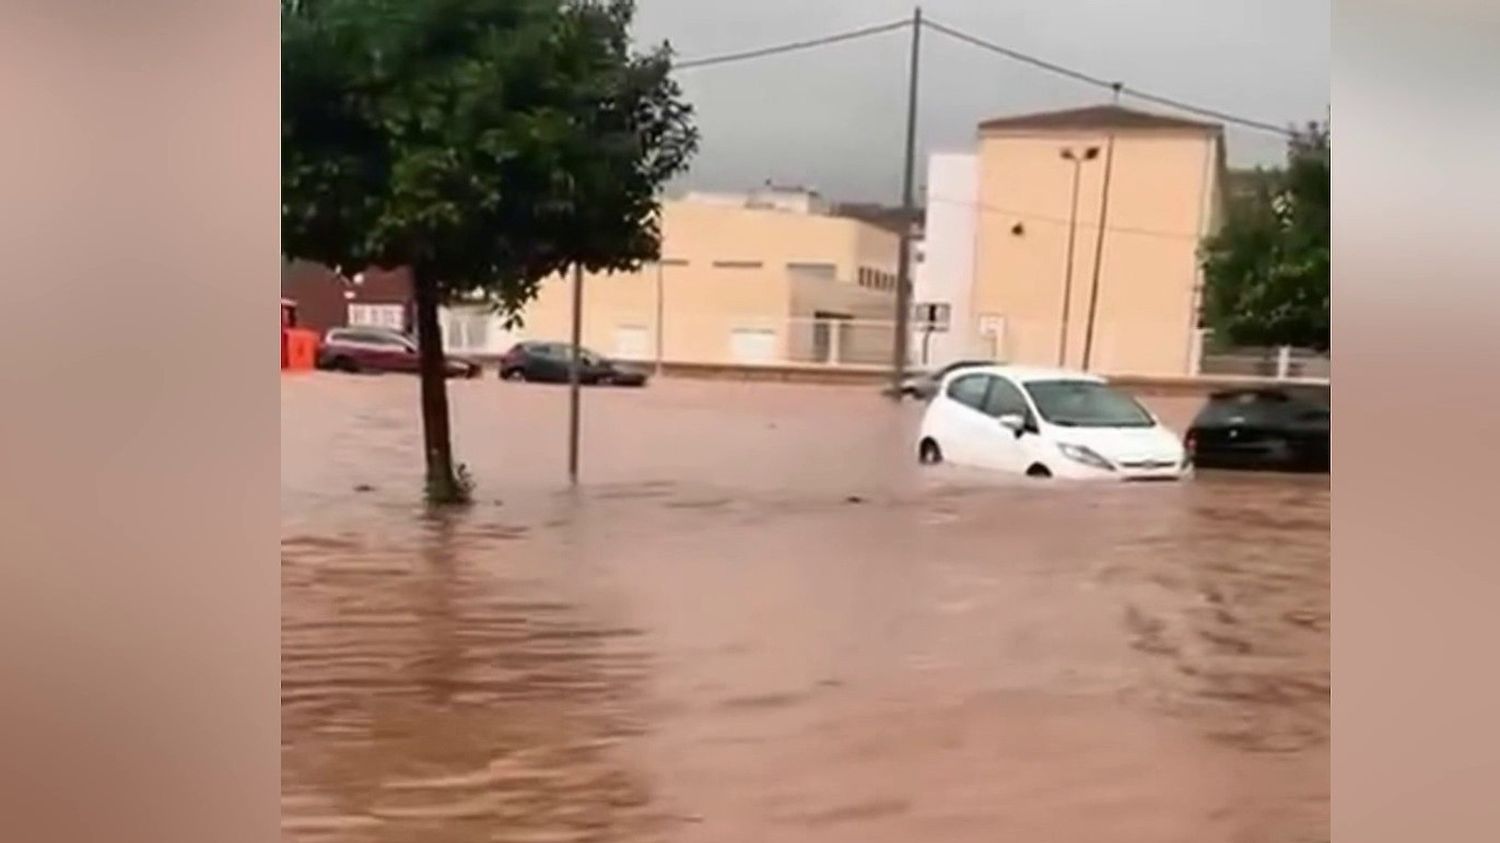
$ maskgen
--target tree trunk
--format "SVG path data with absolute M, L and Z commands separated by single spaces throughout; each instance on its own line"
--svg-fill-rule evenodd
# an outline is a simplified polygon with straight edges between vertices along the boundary
M 427 278 L 413 269 L 412 280 L 416 303 L 416 321 L 419 362 L 427 495 L 430 502 L 440 504 L 462 503 L 466 497 L 466 491 L 460 485 L 453 466 L 446 387 L 446 371 L 439 317 L 440 294 L 435 279 Z

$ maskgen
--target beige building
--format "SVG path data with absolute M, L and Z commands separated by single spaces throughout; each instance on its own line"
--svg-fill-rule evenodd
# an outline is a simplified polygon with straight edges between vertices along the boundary
M 651 361 L 659 355 L 666 362 L 741 363 L 886 363 L 890 355 L 898 242 L 894 234 L 861 221 L 830 215 L 814 193 L 800 199 L 790 191 L 763 191 L 737 196 L 693 196 L 663 203 L 663 260 L 635 272 L 584 276 L 583 345 L 619 358 Z M 518 339 L 567 340 L 571 333 L 571 278 L 553 278 L 544 283 L 537 299 L 525 308 L 522 326 L 510 331 L 477 309 L 449 308 L 444 339 L 451 350 L 473 353 L 501 353 Z
M 916 301 L 958 298 L 954 312 L 964 316 L 948 346 L 948 356 L 988 354 L 1017 363 L 1085 367 L 1098 372 L 1161 375 L 1195 373 L 1199 348 L 1197 322 L 1202 282 L 1196 253 L 1202 238 L 1219 224 L 1224 161 L 1221 126 L 1107 106 L 993 119 L 980 124 L 978 147 L 969 166 L 947 160 L 936 184 L 929 186 L 927 262 L 936 266 L 916 283 Z M 963 236 L 944 239 L 948 230 L 960 231 Z M 1101 211 L 1107 222 L 1100 237 Z

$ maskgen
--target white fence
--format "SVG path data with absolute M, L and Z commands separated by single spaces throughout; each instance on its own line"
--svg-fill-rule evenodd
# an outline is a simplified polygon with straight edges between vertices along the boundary
M 894 351 L 895 326 L 894 321 L 825 317 L 821 318 L 795 318 L 787 321 L 782 344 L 782 362 L 805 364 L 851 365 L 873 366 L 890 365 Z
M 649 313 L 590 313 L 584 320 L 584 345 L 613 358 L 648 364 L 663 363 L 763 366 L 783 365 L 860 368 L 889 367 L 894 353 L 895 320 L 846 317 L 827 313 L 792 318 L 718 312 L 675 313 L 659 327 Z M 1331 376 L 1329 355 L 1296 348 L 1205 348 L 1182 354 L 1174 368 L 1162 354 L 1163 365 L 1138 367 L 1123 359 L 1120 350 L 1140 329 L 1124 332 L 1106 324 L 1096 332 L 1093 370 L 1116 374 L 1185 374 L 1326 380 Z M 913 320 L 908 348 L 908 366 L 927 369 L 956 359 L 985 358 L 1026 360 L 1016 355 L 1019 340 L 1036 339 L 1027 346 L 1035 355 L 1044 347 L 1049 366 L 1055 328 L 1043 325 L 1028 336 L 1025 324 L 990 318 L 974 336 L 963 336 L 957 326 Z M 498 356 L 520 340 L 566 341 L 566 329 L 506 328 L 498 317 L 478 309 L 445 309 L 442 321 L 445 345 L 450 352 L 486 357 Z M 1080 365 L 1082 344 L 1080 331 L 1072 344 L 1069 365 Z
M 1204 353 L 1200 360 L 1198 374 L 1264 377 L 1283 379 L 1299 379 L 1330 380 L 1331 360 L 1329 354 L 1282 345 L 1281 347 L 1251 347 L 1227 349 Z

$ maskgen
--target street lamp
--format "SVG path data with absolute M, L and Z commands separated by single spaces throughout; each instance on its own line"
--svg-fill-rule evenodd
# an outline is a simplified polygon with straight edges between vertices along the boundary
M 1077 153 L 1072 147 L 1061 148 L 1060 156 L 1073 165 L 1071 200 L 1064 286 L 1062 304 L 1058 359 L 1058 365 L 1063 366 L 1066 362 L 1066 350 L 1076 234 L 1079 193 L 1082 163 L 1096 159 L 1100 151 L 1098 146 L 1090 146 Z

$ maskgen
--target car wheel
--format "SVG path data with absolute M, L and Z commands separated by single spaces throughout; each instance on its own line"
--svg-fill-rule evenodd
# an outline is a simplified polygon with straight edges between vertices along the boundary
M 1033 463 L 1026 471 L 1026 476 L 1037 478 L 1051 478 L 1053 475 L 1048 467 L 1039 463 Z
M 329 367 L 336 371 L 353 374 L 359 372 L 360 368 L 358 364 L 354 359 L 344 356 L 339 356 L 330 361 Z
M 527 380 L 524 369 L 516 368 L 502 370 L 500 375 L 503 380 L 515 382 L 519 382 Z
M 941 448 L 936 441 L 929 437 L 923 439 L 919 445 L 918 451 L 919 463 L 926 465 L 932 465 L 941 463 L 943 459 Z

